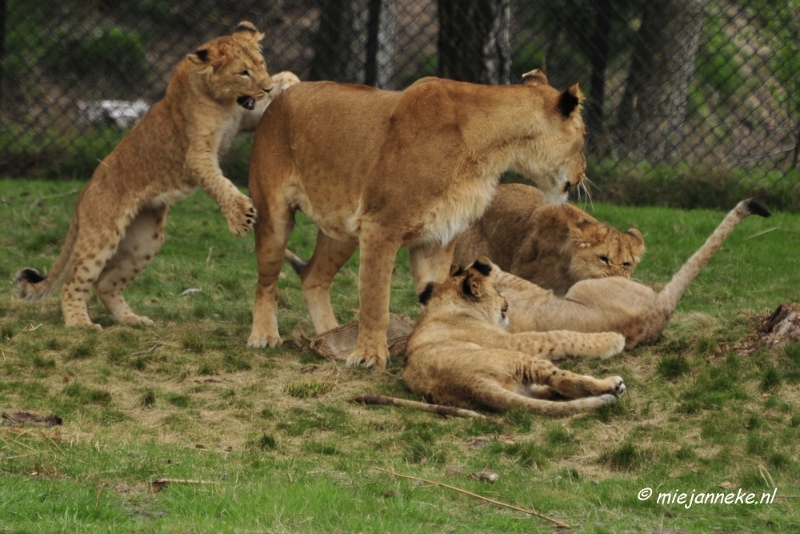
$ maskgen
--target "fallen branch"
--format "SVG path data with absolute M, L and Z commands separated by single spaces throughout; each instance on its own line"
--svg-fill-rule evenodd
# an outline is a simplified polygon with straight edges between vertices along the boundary
M 438 482 L 413 476 L 400 474 L 384 469 L 375 467 L 375 469 L 386 473 L 395 476 L 423 482 L 434 485 L 450 489 L 479 499 L 499 506 L 523 512 L 540 518 L 550 522 L 560 528 L 571 528 L 569 525 L 543 515 L 538 512 L 485 497 L 481 495 L 453 486 Z
M 356 402 L 362 404 L 371 404 L 386 405 L 403 406 L 418 410 L 445 416 L 451 416 L 467 418 L 475 418 L 497 423 L 499 422 L 496 418 L 489 417 L 474 411 L 448 406 L 426 403 L 404 399 L 371 394 L 367 394 L 348 399 L 348 402 Z
M 160 342 L 155 342 L 149 349 L 142 351 L 131 353 L 131 356 L 136 356 L 140 355 L 149 354 L 153 352 L 164 344 Z
M 201 485 L 210 484 L 214 484 L 214 481 L 193 480 L 189 479 L 179 479 L 161 478 L 151 482 L 151 493 L 157 493 L 161 491 L 167 484 L 197 484 Z

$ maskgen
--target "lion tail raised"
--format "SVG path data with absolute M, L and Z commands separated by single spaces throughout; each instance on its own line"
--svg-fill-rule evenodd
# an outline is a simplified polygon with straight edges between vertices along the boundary
M 684 292 L 699 273 L 710 261 L 727 238 L 740 222 L 751 215 L 758 215 L 766 218 L 772 216 L 767 208 L 758 201 L 750 199 L 739 202 L 736 207 L 730 211 L 708 239 L 690 258 L 673 277 L 670 281 L 658 295 L 658 307 L 668 318 L 674 312 Z
M 74 261 L 74 247 L 78 234 L 78 218 L 76 213 L 72 219 L 64 247 L 48 275 L 43 275 L 36 269 L 28 267 L 24 268 L 18 272 L 13 282 L 13 286 L 18 297 L 25 300 L 36 301 L 46 298 L 62 285 L 69 275 Z

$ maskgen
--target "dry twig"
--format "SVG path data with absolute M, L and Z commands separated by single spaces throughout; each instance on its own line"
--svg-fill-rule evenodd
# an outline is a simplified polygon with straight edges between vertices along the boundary
M 538 512 L 485 497 L 475 493 L 453 486 L 439 482 L 408 475 L 399 474 L 388 470 L 376 467 L 377 470 L 384 472 L 390 475 L 419 481 L 453 490 L 479 499 L 499 506 L 523 512 L 540 518 L 550 522 L 560 528 L 571 528 L 569 525 L 543 515 Z
M 489 417 L 474 411 L 448 406 L 426 403 L 404 399 L 384 396 L 380 395 L 367 394 L 348 399 L 348 402 L 357 402 L 363 404 L 372 404 L 402 406 L 439 415 L 481 419 L 495 423 L 499 423 L 497 419 Z
M 153 352 L 164 344 L 160 342 L 155 342 L 149 349 L 142 351 L 131 353 L 131 356 L 136 356 L 140 355 L 149 354 Z

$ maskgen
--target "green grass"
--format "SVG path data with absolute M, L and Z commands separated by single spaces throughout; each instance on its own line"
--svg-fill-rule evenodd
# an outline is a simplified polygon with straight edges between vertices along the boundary
M 219 209 L 201 192 L 172 208 L 163 250 L 125 293 L 132 308 L 157 322 L 154 328 L 117 327 L 95 297 L 91 297 L 89 315 L 105 327 L 102 332 L 65 329 L 57 297 L 33 305 L 13 298 L 10 283 L 0 289 L 0 410 L 59 414 L 64 426 L 49 428 L 0 428 L 0 532 L 553 532 L 550 524 L 446 489 L 392 476 L 381 469 L 443 482 L 501 501 L 530 508 L 571 525 L 574 532 L 793 532 L 799 530 L 800 344 L 769 350 L 759 344 L 756 327 L 780 303 L 794 300 L 800 280 L 800 216 L 778 212 L 770 219 L 749 218 L 738 228 L 686 294 L 660 341 L 605 361 L 575 360 L 561 366 L 582 374 L 624 376 L 628 389 L 621 401 L 579 418 L 549 419 L 512 409 L 497 422 L 444 418 L 403 408 L 360 406 L 346 400 L 368 392 L 415 399 L 402 383 L 402 358 L 394 358 L 383 376 L 320 359 L 301 347 L 314 330 L 302 300 L 298 278 L 287 266 L 280 280 L 279 324 L 287 346 L 271 350 L 247 349 L 256 272 L 253 238 L 231 238 Z M 0 277 L 8 281 L 25 265 L 48 271 L 59 251 L 81 183 L 7 180 L 0 184 Z M 649 249 L 634 277 L 660 288 L 718 224 L 724 212 L 596 205 L 590 213 L 623 229 L 639 227 Z M 662 492 L 771 492 L 778 487 L 773 504 L 683 505 L 656 502 Z M 357 261 L 354 257 L 336 278 L 332 302 L 341 322 L 357 317 Z M 405 250 L 400 252 L 392 285 L 392 311 L 415 318 L 418 313 Z M 317 229 L 301 215 L 289 246 L 301 256 L 310 257 Z M 488 468 L 499 475 L 497 483 L 481 482 L 468 476 Z M 205 484 L 172 482 L 156 493 L 150 492 L 155 479 L 194 480 Z M 644 487 L 656 494 L 645 501 L 636 497 Z

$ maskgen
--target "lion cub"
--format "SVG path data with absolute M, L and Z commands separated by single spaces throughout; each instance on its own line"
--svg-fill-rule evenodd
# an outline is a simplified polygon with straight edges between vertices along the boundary
M 404 379 L 409 388 L 431 402 L 448 404 L 469 408 L 486 408 L 502 411 L 517 405 L 535 413 L 549 415 L 568 415 L 587 411 L 614 400 L 625 391 L 623 378 L 616 376 L 600 380 L 559 369 L 548 360 L 579 354 L 599 358 L 608 358 L 623 350 L 624 337 L 615 333 L 586 334 L 562 331 L 511 334 L 507 332 L 506 301 L 495 289 L 490 275 L 492 268 L 487 259 L 481 258 L 465 271 L 457 270 L 442 284 L 430 283 L 420 297 L 425 307 L 407 343 Z M 561 401 L 547 400 L 564 397 L 571 400 Z
M 453 262 L 464 268 L 481 255 L 487 256 L 503 270 L 562 296 L 576 281 L 617 276 L 629 278 L 645 251 L 643 236 L 636 228 L 623 232 L 598 220 L 573 205 L 548 203 L 543 193 L 534 187 L 522 184 L 498 185 L 493 199 L 483 216 L 457 238 Z
M 134 314 L 122 296 L 123 289 L 149 264 L 164 242 L 164 227 L 170 205 L 202 188 L 214 199 L 227 219 L 230 231 L 235 235 L 246 235 L 254 225 L 256 212 L 249 198 L 240 192 L 221 172 L 218 160 L 237 132 L 254 129 L 267 104 L 278 91 L 266 68 L 260 45 L 263 35 L 250 22 L 241 22 L 232 35 L 217 38 L 202 45 L 178 63 L 163 100 L 156 103 L 101 163 L 80 194 L 64 247 L 47 278 L 31 267 L 17 273 L 14 283 L 19 298 L 37 300 L 46 297 L 66 281 L 61 294 L 62 309 L 67 327 L 101 327 L 91 322 L 87 312 L 88 295 L 92 286 L 116 322 L 131 325 L 153 325 L 151 319 Z M 296 83 L 294 74 L 286 73 L 281 85 Z

